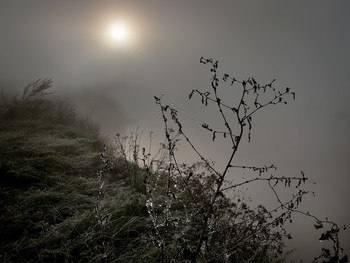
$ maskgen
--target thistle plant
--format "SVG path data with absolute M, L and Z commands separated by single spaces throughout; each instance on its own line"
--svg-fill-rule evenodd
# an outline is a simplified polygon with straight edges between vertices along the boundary
M 341 227 L 329 220 L 321 220 L 308 212 L 299 211 L 299 205 L 305 197 L 314 193 L 304 189 L 304 184 L 313 183 L 302 171 L 299 176 L 289 177 L 274 175 L 277 166 L 267 165 L 261 167 L 238 164 L 236 158 L 242 142 L 246 138 L 250 142 L 254 119 L 257 113 L 268 107 L 284 104 L 295 98 L 295 93 L 288 87 L 282 90 L 275 88 L 275 80 L 263 85 L 251 77 L 245 80 L 240 80 L 229 74 L 218 74 L 218 61 L 201 57 L 200 63 L 209 66 L 211 74 L 210 91 L 195 89 L 190 92 L 189 99 L 199 98 L 203 106 L 214 105 L 219 114 L 223 125 L 219 127 L 208 124 L 209 120 L 200 124 L 201 128 L 210 133 L 211 140 L 215 142 L 220 135 L 231 148 L 227 161 L 222 167 L 217 167 L 201 152 L 188 135 L 176 109 L 170 105 L 164 104 L 161 97 L 155 97 L 155 101 L 160 111 L 164 126 L 165 138 L 163 149 L 166 153 L 160 165 L 154 169 L 149 163 L 150 156 L 143 151 L 142 157 L 145 173 L 145 182 L 148 198 L 146 204 L 153 226 L 152 239 L 159 249 L 158 261 L 162 262 L 171 260 L 175 261 L 190 260 L 194 262 L 269 262 L 280 259 L 283 252 L 284 240 L 292 238 L 283 225 L 288 222 L 292 222 L 293 213 L 299 213 L 314 219 L 316 229 L 328 228 L 321 236 L 320 240 L 329 240 L 333 245 L 332 249 L 323 248 L 321 255 L 314 262 L 322 259 L 326 262 L 347 262 L 347 256 L 343 254 L 338 235 Z M 266 191 L 270 190 L 276 198 L 277 206 L 270 210 L 261 205 L 254 209 L 250 208 L 240 194 L 239 189 L 243 186 L 248 187 L 253 182 L 265 183 Z M 184 140 L 198 157 L 200 161 L 191 165 L 180 163 L 177 157 L 178 144 Z M 244 181 L 234 180 L 229 183 L 228 176 L 231 170 L 249 172 L 252 176 Z M 293 187 L 296 191 L 287 202 L 283 200 L 277 190 L 280 185 L 287 188 Z M 236 97 L 227 100 L 236 102 L 231 104 L 222 97 L 222 86 L 232 90 Z M 156 197 L 156 192 L 161 194 Z

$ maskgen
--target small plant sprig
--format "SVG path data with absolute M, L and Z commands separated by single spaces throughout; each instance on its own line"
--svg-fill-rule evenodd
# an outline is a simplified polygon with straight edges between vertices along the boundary
M 122 136 L 118 133 L 115 138 L 116 148 L 117 153 L 116 151 L 117 156 L 121 157 L 123 160 L 129 172 L 129 178 L 128 178 L 130 182 L 136 182 L 136 179 L 139 162 L 140 145 L 140 141 L 142 136 L 142 132 L 139 132 L 138 127 L 135 131 L 131 131 L 129 135 L 130 136 Z
M 183 220 L 195 223 L 190 230 L 182 229 L 178 235 L 183 241 L 182 256 L 194 262 L 200 260 L 226 260 L 231 259 L 252 262 L 259 257 L 271 257 L 282 253 L 283 238 L 291 238 L 282 225 L 287 221 L 292 222 L 292 213 L 300 213 L 315 219 L 317 228 L 322 228 L 324 223 L 331 224 L 331 230 L 327 231 L 321 236 L 321 240 L 328 240 L 333 242 L 333 252 L 324 248 L 320 257 L 329 260 L 324 262 L 347 262 L 347 256 L 342 256 L 342 250 L 339 244 L 338 234 L 340 229 L 337 224 L 327 220 L 320 220 L 309 213 L 301 212 L 298 208 L 304 196 L 313 193 L 302 189 L 301 185 L 311 181 L 302 173 L 296 177 L 278 177 L 271 174 L 277 168 L 273 165 L 260 167 L 239 165 L 235 164 L 235 157 L 241 142 L 245 135 L 251 141 L 253 118 L 260 109 L 279 104 L 287 104 L 288 97 L 295 99 L 295 93 L 288 87 L 281 91 L 274 87 L 274 80 L 267 84 L 261 86 L 253 77 L 246 80 L 239 80 L 226 73 L 221 78 L 218 73 L 218 61 L 201 57 L 200 63 L 209 65 L 212 74 L 210 91 L 192 90 L 189 95 L 190 100 L 195 94 L 201 98 L 201 102 L 205 107 L 210 103 L 215 104 L 225 128 L 218 129 L 206 123 L 201 124 L 202 128 L 210 132 L 214 142 L 219 134 L 229 140 L 232 149 L 227 162 L 221 169 L 217 168 L 198 150 L 184 130 L 176 109 L 162 103 L 162 98 L 155 96 L 155 101 L 160 110 L 164 125 L 166 144 L 165 148 L 168 152 L 168 161 L 165 174 L 165 197 L 163 205 L 166 215 L 174 214 L 170 200 L 175 201 L 186 193 L 187 199 L 186 209 L 190 208 L 191 213 L 187 213 Z M 237 209 L 237 203 L 226 197 L 225 190 L 234 190 L 243 185 L 248 185 L 255 181 L 267 182 L 269 188 L 274 193 L 279 204 L 274 210 L 268 211 L 262 206 L 255 211 L 250 209 L 243 203 Z M 189 167 L 178 163 L 175 154 L 179 142 L 183 138 L 202 161 L 197 167 Z M 226 178 L 231 169 L 242 169 L 257 173 L 257 177 L 241 182 L 228 184 Z M 236 105 L 231 105 L 222 99 L 220 93 L 221 80 L 240 94 Z M 297 191 L 289 201 L 283 202 L 277 192 L 276 188 L 281 182 L 285 188 L 295 184 Z M 161 225 L 163 233 L 161 249 L 161 261 L 166 255 L 165 251 L 171 242 L 166 242 L 166 232 L 170 232 L 172 220 L 165 216 L 165 223 Z M 255 251 L 249 259 L 241 256 L 248 251 Z M 155 210 L 149 211 L 155 219 L 161 215 Z M 149 184 L 148 179 L 151 175 L 149 168 L 145 180 Z M 179 226 L 181 221 L 179 216 L 174 225 Z M 171 120 L 175 124 L 175 129 L 169 125 Z M 226 214 L 231 214 L 230 219 L 226 219 Z M 232 232 L 227 236 L 227 230 Z
M 98 186 L 97 194 L 96 196 L 95 213 L 95 217 L 101 229 L 102 240 L 102 244 L 104 251 L 103 258 L 105 261 L 108 257 L 108 251 L 106 241 L 103 232 L 104 227 L 108 224 L 110 219 L 111 215 L 110 213 L 105 213 L 105 211 L 103 211 L 103 205 L 102 203 L 104 195 L 104 181 L 105 173 L 109 172 L 111 168 L 109 162 L 109 160 L 107 156 L 107 147 L 105 144 L 102 153 L 101 151 L 100 157 L 103 163 L 103 166 L 100 171 L 97 172 Z

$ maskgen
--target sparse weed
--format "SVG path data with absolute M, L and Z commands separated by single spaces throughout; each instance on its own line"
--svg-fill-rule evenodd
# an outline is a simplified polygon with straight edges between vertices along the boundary
M 280 104 L 287 104 L 288 97 L 295 99 L 295 94 L 290 88 L 280 91 L 274 87 L 275 80 L 262 86 L 253 78 L 239 80 L 228 74 L 219 75 L 218 70 L 218 62 L 211 59 L 201 58 L 200 62 L 209 66 L 212 74 L 210 91 L 192 90 L 189 96 L 191 100 L 196 94 L 206 108 L 210 104 L 216 107 L 222 122 L 221 126 L 215 127 L 207 122 L 201 124 L 201 128 L 208 132 L 214 142 L 221 135 L 232 149 L 227 162 L 223 167 L 215 167 L 194 144 L 187 134 L 176 109 L 163 103 L 162 97 L 155 97 L 155 101 L 160 110 L 164 125 L 166 158 L 165 165 L 153 171 L 147 162 L 149 156 L 144 154 L 142 159 L 144 164 L 146 189 L 148 196 L 146 204 L 153 226 L 153 241 L 158 250 L 160 262 L 189 260 L 193 262 L 272 262 L 280 260 L 284 245 L 284 239 L 290 239 L 291 235 L 285 229 L 284 225 L 292 220 L 293 214 L 298 213 L 315 219 L 315 229 L 320 229 L 327 225 L 331 228 L 322 234 L 320 240 L 328 240 L 333 244 L 333 250 L 324 248 L 321 255 L 314 262 L 322 259 L 326 262 L 348 262 L 340 245 L 338 233 L 341 229 L 337 224 L 327 219 L 322 220 L 308 212 L 300 211 L 299 206 L 305 196 L 312 194 L 301 186 L 311 182 L 302 171 L 300 176 L 292 177 L 277 176 L 272 173 L 277 168 L 273 165 L 259 167 L 236 164 L 237 151 L 242 141 L 246 138 L 250 143 L 253 120 L 257 112 L 269 106 Z M 253 182 L 266 182 L 269 190 L 274 194 L 278 205 L 270 211 L 261 205 L 252 210 L 241 198 L 228 198 L 226 194 L 228 190 L 236 194 L 242 185 L 248 187 Z M 201 161 L 193 165 L 182 164 L 177 161 L 176 149 L 181 140 L 185 141 Z M 251 178 L 240 182 L 236 180 L 230 183 L 226 180 L 230 170 L 245 171 L 251 173 Z M 296 191 L 287 201 L 283 201 L 277 189 L 276 185 L 284 185 L 285 188 L 296 187 Z M 221 95 L 222 84 L 234 91 L 238 99 L 229 104 Z

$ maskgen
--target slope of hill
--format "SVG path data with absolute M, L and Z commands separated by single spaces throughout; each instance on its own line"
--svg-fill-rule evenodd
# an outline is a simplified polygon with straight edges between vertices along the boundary
M 127 184 L 123 178 L 127 172 L 122 165 L 115 165 L 114 169 L 103 178 L 107 182 L 103 188 L 103 198 L 98 198 L 101 184 L 96 174 L 104 167 L 100 157 L 104 142 L 99 136 L 96 128 L 89 121 L 76 118 L 70 108 L 62 103 L 47 101 L 39 92 L 39 96 L 3 103 L 1 108 L 0 137 L 0 262 L 103 262 L 107 256 L 118 261 L 128 261 L 146 251 L 148 246 L 141 243 L 140 236 L 145 230 L 147 212 L 144 195 Z M 101 221 L 103 215 L 108 224 Z

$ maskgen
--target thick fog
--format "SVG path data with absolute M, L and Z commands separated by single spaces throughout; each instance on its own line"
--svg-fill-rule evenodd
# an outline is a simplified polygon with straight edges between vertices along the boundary
M 199 129 L 193 132 L 192 128 L 209 118 L 216 118 L 214 114 L 204 112 L 199 103 L 188 101 L 188 93 L 195 88 L 205 90 L 209 88 L 211 75 L 209 69 L 199 63 L 200 56 L 211 57 L 220 61 L 219 70 L 223 73 L 229 73 L 242 80 L 252 76 L 262 83 L 267 83 L 276 78 L 275 86 L 284 89 L 288 86 L 296 92 L 296 100 L 286 105 L 269 108 L 255 116 L 251 144 L 243 144 L 239 160 L 243 163 L 260 165 L 272 163 L 279 167 L 277 175 L 298 175 L 301 169 L 318 185 L 310 185 L 310 189 L 316 192 L 316 199 L 306 200 L 303 208 L 321 216 L 334 220 L 340 224 L 349 224 L 350 218 L 348 200 L 350 200 L 348 162 L 350 154 L 350 108 L 349 104 L 350 90 L 348 78 L 350 74 L 350 3 L 346 1 L 199 1 L 158 1 L 154 0 L 126 1 L 87 1 L 1 0 L 0 5 L 1 56 L 0 63 L 0 86 L 8 90 L 18 91 L 28 83 L 41 77 L 52 77 L 54 84 L 54 90 L 58 95 L 69 99 L 77 110 L 100 124 L 102 132 L 111 136 L 118 132 L 127 132 L 138 127 L 146 133 L 154 131 L 157 138 L 162 139 L 162 122 L 153 97 L 164 95 L 164 100 L 178 108 L 180 117 L 192 135 L 196 135 L 194 139 L 208 155 L 220 165 L 226 157 L 227 150 L 210 142 L 212 136 Z M 320 233 L 312 230 L 314 222 L 297 217 L 293 225 L 294 239 L 289 243 L 291 248 L 297 248 L 296 257 L 307 259 L 317 255 L 320 245 L 317 240 Z M 115 19 L 123 19 L 129 23 L 133 37 L 129 44 L 115 46 L 106 39 L 104 32 L 107 25 Z M 350 252 L 350 235 L 348 230 L 342 237 L 346 251 Z M 254 186 L 253 190 L 264 196 L 259 187 Z

